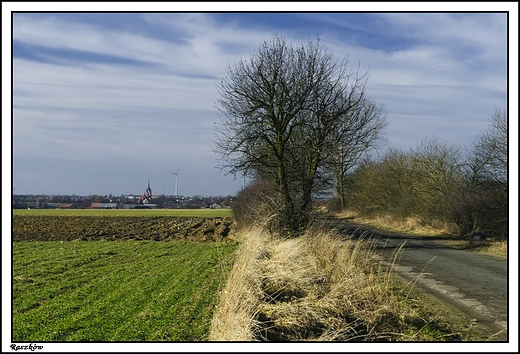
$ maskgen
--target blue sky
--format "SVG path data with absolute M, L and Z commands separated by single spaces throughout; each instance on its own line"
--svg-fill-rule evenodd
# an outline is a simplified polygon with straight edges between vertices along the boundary
M 369 71 L 368 94 L 386 107 L 389 125 L 385 132 L 387 140 L 386 146 L 403 149 L 414 148 L 427 136 L 433 135 L 466 147 L 485 128 L 496 107 L 507 109 L 507 14 L 501 13 L 307 13 L 17 13 L 13 15 L 13 115 L 12 128 L 13 150 L 13 182 L 16 194 L 139 194 L 144 192 L 148 179 L 155 194 L 174 194 L 175 180 L 171 172 L 179 170 L 179 193 L 186 195 L 235 194 L 243 182 L 220 172 L 216 155 L 211 151 L 215 124 L 218 120 L 216 84 L 225 72 L 227 66 L 254 53 L 262 42 L 279 33 L 289 42 L 298 45 L 318 36 L 339 61 L 348 56 L 351 63 Z

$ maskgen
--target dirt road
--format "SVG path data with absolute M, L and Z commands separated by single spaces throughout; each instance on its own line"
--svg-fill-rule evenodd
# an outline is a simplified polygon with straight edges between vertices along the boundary
M 489 327 L 492 331 L 501 332 L 501 337 L 505 335 L 507 330 L 508 308 L 508 277 L 507 260 L 496 257 L 458 249 L 450 246 L 446 241 L 439 238 L 431 238 L 408 236 L 381 230 L 373 229 L 350 223 L 344 220 L 328 217 L 323 220 L 326 224 L 339 230 L 341 233 L 359 235 L 366 231 L 378 237 L 378 244 L 381 248 L 381 262 L 392 262 L 392 255 L 395 249 L 404 243 L 404 248 L 397 267 L 398 274 L 412 281 L 416 281 L 416 285 L 448 304 Z

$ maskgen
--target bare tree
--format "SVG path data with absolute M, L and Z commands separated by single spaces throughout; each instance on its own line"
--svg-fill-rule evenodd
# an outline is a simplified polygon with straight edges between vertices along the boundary
M 461 149 L 455 144 L 440 140 L 438 137 L 430 136 L 424 140 L 415 151 L 410 152 L 410 156 L 412 164 L 413 180 L 409 187 L 414 193 L 416 201 L 416 212 L 422 215 L 423 222 L 429 219 L 449 220 L 453 212 L 453 206 L 464 184 L 462 171 L 463 165 L 463 158 Z
M 347 175 L 358 162 L 361 157 L 370 149 L 376 147 L 381 138 L 381 132 L 387 124 L 385 108 L 374 101 L 367 98 L 363 98 L 344 115 L 340 119 L 330 138 L 330 145 L 329 154 L 327 157 L 327 166 L 333 174 L 333 179 L 335 183 L 335 190 L 340 200 L 341 208 L 345 208 L 347 187 L 345 183 Z
M 364 100 L 367 74 L 362 74 L 349 68 L 347 59 L 339 63 L 333 60 L 333 56 L 325 50 L 318 39 L 295 49 L 282 38 L 275 36 L 272 41 L 263 43 L 256 54 L 229 67 L 219 86 L 220 99 L 219 104 L 221 121 L 217 129 L 216 151 L 223 158 L 221 167 L 232 173 L 255 173 L 273 181 L 278 190 L 280 208 L 279 213 L 279 231 L 286 234 L 296 234 L 308 224 L 313 194 L 319 186 L 318 180 L 324 168 L 331 137 L 337 127 L 347 114 Z
M 506 192 L 508 178 L 507 174 L 508 158 L 508 140 L 507 117 L 507 112 L 497 108 L 491 118 L 489 128 L 476 139 L 473 148 L 473 160 L 471 164 L 471 171 L 474 181 L 489 181 L 496 184 Z
M 470 152 L 467 166 L 467 182 L 466 189 L 461 202 L 460 214 L 466 223 L 466 232 L 477 230 L 501 238 L 507 238 L 508 230 L 508 142 L 507 111 L 503 111 L 497 108 L 491 118 L 488 129 L 477 137 Z

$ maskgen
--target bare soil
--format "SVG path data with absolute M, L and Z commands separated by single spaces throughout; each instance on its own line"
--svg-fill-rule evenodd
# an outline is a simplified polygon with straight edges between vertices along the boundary
M 12 227 L 12 241 L 88 241 L 103 240 L 107 241 L 122 240 L 148 240 L 165 241 L 179 239 L 202 242 L 210 242 L 232 240 L 233 219 L 229 218 L 175 217 L 125 217 L 81 216 L 13 216 Z

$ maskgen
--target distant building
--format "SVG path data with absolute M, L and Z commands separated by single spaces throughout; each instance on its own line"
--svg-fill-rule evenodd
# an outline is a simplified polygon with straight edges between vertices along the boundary
M 154 204 L 149 203 L 145 204 L 139 205 L 134 205 L 134 209 L 148 209 L 157 208 L 157 204 Z
M 137 204 L 149 204 L 152 196 L 152 191 L 150 187 L 150 183 L 148 179 L 148 185 L 146 191 L 145 189 L 145 194 L 140 196 L 138 201 Z
M 148 198 L 151 198 L 152 194 L 152 191 L 150 187 L 150 183 L 148 179 L 148 184 L 147 188 L 145 192 L 145 196 Z

